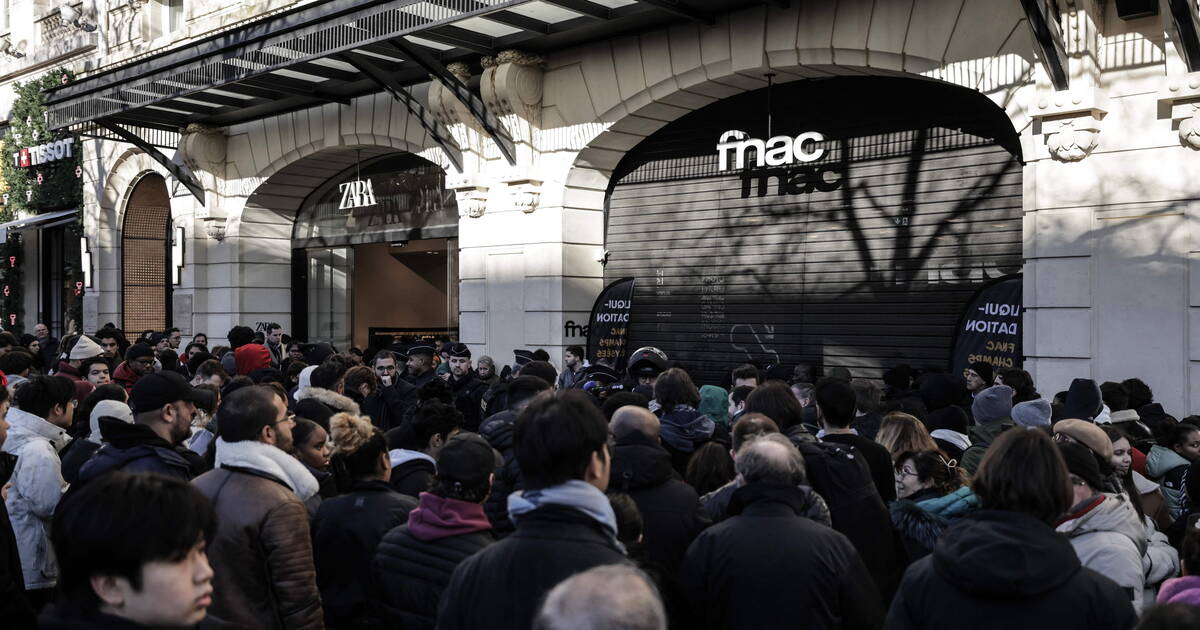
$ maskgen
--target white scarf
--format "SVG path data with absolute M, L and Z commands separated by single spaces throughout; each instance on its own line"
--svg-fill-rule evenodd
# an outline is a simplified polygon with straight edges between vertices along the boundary
M 245 440 L 234 442 L 227 442 L 218 437 L 217 442 L 215 463 L 217 467 L 228 466 L 247 468 L 270 474 L 286 484 L 303 502 L 318 493 L 319 484 L 313 475 L 295 458 L 275 446 L 254 440 Z

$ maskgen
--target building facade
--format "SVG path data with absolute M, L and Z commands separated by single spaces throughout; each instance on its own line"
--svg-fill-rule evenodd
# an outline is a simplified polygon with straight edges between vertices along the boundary
M 112 321 L 131 327 L 133 313 L 217 338 L 233 324 L 278 321 L 298 337 L 364 344 L 372 332 L 453 330 L 466 342 L 505 363 L 515 348 L 561 349 L 582 342 L 592 303 L 607 281 L 636 276 L 631 344 L 654 343 L 690 364 L 813 360 L 875 378 L 890 363 L 945 364 L 964 305 L 987 282 L 1021 273 L 1023 289 L 1019 334 L 1024 363 L 1047 397 L 1067 388 L 1072 377 L 1146 379 L 1168 411 L 1185 415 L 1200 411 L 1200 145 L 1195 3 L 1161 0 L 1134 16 L 1115 3 L 962 0 L 771 3 L 641 3 L 629 0 L 465 3 L 457 39 L 406 37 L 442 54 L 449 80 L 408 79 L 402 96 L 386 86 L 349 98 L 221 125 L 190 123 L 156 144 L 193 177 L 187 185 L 149 151 L 112 136 L 85 139 L 83 220 L 95 265 L 94 284 L 84 295 L 84 330 Z M 208 34 L 267 19 L 286 7 L 254 2 L 207 15 L 185 2 L 170 49 L 202 53 Z M 143 26 L 135 39 L 72 59 L 85 82 L 131 65 L 168 36 Z M 128 115 L 129 125 L 202 118 L 224 93 L 215 83 L 154 115 Z M 129 227 L 160 224 L 156 278 L 138 278 L 128 249 L 147 246 Z M 128 29 L 152 4 L 109 8 L 102 33 Z M 332 73 L 356 75 L 362 68 L 333 54 L 317 63 Z M 511 47 L 519 24 L 546 35 Z M 377 3 L 378 9 L 433 7 L 457 3 Z M 51 118 L 75 97 L 51 95 Z M 130 293 L 133 280 L 151 287 L 143 299 Z

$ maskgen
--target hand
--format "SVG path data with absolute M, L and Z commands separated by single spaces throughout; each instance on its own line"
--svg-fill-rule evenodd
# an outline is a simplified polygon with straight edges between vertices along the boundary
M 13 485 L 13 482 L 9 481 L 3 487 L 0 491 L 0 500 L 7 502 L 7 497 L 10 489 Z
M 450 373 L 448 372 L 438 375 L 442 380 L 448 382 L 450 377 Z
M 381 378 L 381 382 L 382 386 L 386 387 L 391 385 L 392 384 L 392 380 L 391 376 L 384 376 L 382 377 Z

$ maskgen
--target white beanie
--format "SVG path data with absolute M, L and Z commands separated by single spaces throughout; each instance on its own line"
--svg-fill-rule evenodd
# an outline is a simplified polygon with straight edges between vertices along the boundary
M 89 417 L 90 434 L 87 439 L 97 444 L 101 443 L 101 436 L 98 422 L 100 418 L 107 417 L 114 418 L 130 424 L 134 423 L 131 409 L 127 404 L 117 400 L 103 400 L 96 404 Z
M 300 373 L 298 379 L 298 386 L 295 393 L 293 394 L 293 398 L 298 401 L 300 393 L 311 386 L 311 376 L 313 372 L 319 366 L 315 365 L 311 365 L 304 368 Z
M 99 356 L 103 354 L 103 349 L 94 341 L 86 335 L 81 335 L 73 347 L 68 357 L 68 360 L 84 360 Z

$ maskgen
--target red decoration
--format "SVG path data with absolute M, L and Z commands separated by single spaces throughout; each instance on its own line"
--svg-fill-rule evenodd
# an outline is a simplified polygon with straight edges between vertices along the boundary
M 77 281 L 76 280 L 75 285 L 74 296 L 81 296 L 83 291 L 82 292 L 83 286 L 83 282 Z
M 75 170 L 75 174 L 77 178 L 81 178 L 82 174 L 82 168 L 78 165 Z
M 15 314 L 10 314 L 9 317 L 10 322 L 10 326 L 15 326 L 17 315 Z
M 10 268 L 15 268 L 17 257 L 15 256 L 10 256 L 9 258 Z
M 11 292 L 11 290 L 10 286 L 6 284 L 3 288 L 3 293 L 4 297 L 9 297 Z

